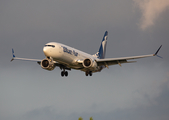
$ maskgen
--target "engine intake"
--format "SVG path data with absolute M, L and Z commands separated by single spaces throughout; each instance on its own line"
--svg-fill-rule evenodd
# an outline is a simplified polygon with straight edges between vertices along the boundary
M 92 70 L 93 70 L 97 69 L 97 65 L 96 61 L 88 58 L 86 58 L 85 60 L 84 58 L 82 65 L 84 66 L 82 67 L 88 68 Z
M 43 59 L 41 62 L 41 66 L 42 68 L 50 71 L 54 69 L 55 67 L 54 62 L 50 59 Z
M 90 59 L 85 59 L 83 63 L 84 63 L 84 66 L 89 67 L 90 67 L 92 62 L 91 61 Z

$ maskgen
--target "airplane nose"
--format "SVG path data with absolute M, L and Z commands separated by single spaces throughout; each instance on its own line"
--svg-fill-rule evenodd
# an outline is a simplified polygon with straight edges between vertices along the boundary
M 46 51 L 46 47 L 44 47 L 43 50 L 44 54 Z
M 49 48 L 45 47 L 43 49 L 44 54 L 47 55 L 48 51 L 48 49 Z

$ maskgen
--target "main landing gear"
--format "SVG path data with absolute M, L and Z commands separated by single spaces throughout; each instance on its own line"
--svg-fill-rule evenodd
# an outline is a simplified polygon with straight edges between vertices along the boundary
M 71 68 L 69 68 L 61 64 L 60 67 L 61 70 L 63 70 L 61 73 L 62 78 L 63 77 L 66 76 L 67 77 L 68 76 L 68 72 L 64 70 L 66 69 L 67 70 L 71 70 Z
M 87 77 L 88 75 L 92 76 L 92 71 L 86 71 L 85 74 Z
M 67 77 L 68 76 L 68 72 L 64 70 L 64 71 L 61 72 L 61 75 L 62 77 L 65 76 Z

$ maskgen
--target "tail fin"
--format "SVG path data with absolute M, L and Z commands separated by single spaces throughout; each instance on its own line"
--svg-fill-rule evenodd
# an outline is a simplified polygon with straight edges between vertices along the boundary
M 104 59 L 105 57 L 106 51 L 106 47 L 108 35 L 108 32 L 106 31 L 103 37 L 103 39 L 100 46 L 99 51 L 95 54 L 92 56 L 99 58 L 100 59 Z

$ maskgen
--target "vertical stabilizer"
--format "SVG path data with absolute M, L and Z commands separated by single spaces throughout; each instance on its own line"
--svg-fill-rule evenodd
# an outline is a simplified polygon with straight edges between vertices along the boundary
M 103 39 L 100 46 L 99 51 L 95 54 L 92 56 L 99 58 L 100 59 L 104 59 L 105 57 L 106 51 L 106 47 L 108 36 L 108 32 L 106 31 L 103 37 Z

